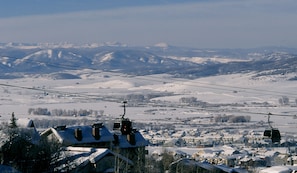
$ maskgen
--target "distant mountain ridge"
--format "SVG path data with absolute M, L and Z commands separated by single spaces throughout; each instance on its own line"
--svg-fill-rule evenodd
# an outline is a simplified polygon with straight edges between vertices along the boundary
M 143 47 L 129 47 L 126 45 L 118 43 L 102 44 L 89 44 L 79 46 L 67 43 L 63 44 L 40 44 L 0 43 L 0 78 L 16 78 L 21 77 L 26 74 L 54 74 L 60 78 L 76 78 L 75 76 L 69 75 L 65 75 L 65 70 L 75 70 L 88 69 L 108 71 L 115 71 L 128 74 L 137 75 L 143 75 L 165 73 L 172 74 L 178 77 L 194 78 L 206 76 L 234 73 L 242 73 L 250 71 L 254 71 L 263 74 L 274 74 L 291 73 L 296 72 L 297 57 L 293 52 L 297 50 L 286 48 L 270 48 L 248 49 L 202 49 L 177 47 L 171 46 L 165 43 L 156 44 L 155 46 Z M 191 58 L 199 58 L 203 60 L 202 62 L 190 61 Z M 224 62 L 218 60 L 224 58 Z M 57 75 L 59 73 L 64 75 Z

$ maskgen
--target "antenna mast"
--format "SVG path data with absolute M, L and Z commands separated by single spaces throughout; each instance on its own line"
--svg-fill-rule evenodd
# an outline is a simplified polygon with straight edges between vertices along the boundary
M 270 115 L 271 115 L 273 114 L 269 112 L 268 115 L 268 125 L 269 125 L 272 130 L 273 128 L 270 121 Z
M 126 113 L 126 105 L 127 101 L 123 101 L 124 106 L 123 104 L 124 110 L 124 115 L 123 113 L 122 118 L 123 120 Z

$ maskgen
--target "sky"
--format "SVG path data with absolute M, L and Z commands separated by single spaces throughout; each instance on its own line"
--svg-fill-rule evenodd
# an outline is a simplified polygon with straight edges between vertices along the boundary
M 132 46 L 147 46 L 162 42 L 172 45 L 177 46 L 201 48 L 252 48 L 270 46 L 280 46 L 297 48 L 297 0 L 184 0 L 129 0 L 125 1 L 111 0 L 52 0 L 48 1 L 44 0 L 28 0 L 24 1 L 14 0 L 0 0 L 0 43 L 18 42 L 19 43 L 66 43 L 81 44 L 113 42 L 118 42 Z

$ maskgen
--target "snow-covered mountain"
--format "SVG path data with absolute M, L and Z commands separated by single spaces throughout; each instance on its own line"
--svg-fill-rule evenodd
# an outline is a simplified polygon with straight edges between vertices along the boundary
M 12 43 L 4 44 L 3 42 L 0 46 L 0 66 L 1 78 L 8 78 L 21 77 L 25 74 L 54 74 L 63 73 L 65 78 L 70 75 L 65 75 L 65 70 L 73 70 L 90 69 L 108 71 L 116 71 L 128 74 L 137 75 L 157 74 L 164 73 L 173 74 L 179 77 L 195 78 L 205 76 L 256 71 L 259 75 L 272 74 L 280 74 L 296 72 L 297 56 L 293 53 L 297 49 L 279 48 L 239 49 L 206 49 L 184 48 L 172 46 L 165 43 L 160 43 L 153 46 L 143 47 L 129 47 L 120 43 L 114 44 L 91 44 L 79 46 L 67 43 L 63 44 L 24 44 Z

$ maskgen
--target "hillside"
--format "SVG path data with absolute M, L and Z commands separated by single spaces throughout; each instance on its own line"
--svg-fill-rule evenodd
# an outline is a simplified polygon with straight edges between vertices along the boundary
M 132 75 L 138 75 L 161 74 L 165 73 L 184 78 L 196 78 L 209 76 L 240 73 L 244 73 L 254 71 L 261 75 L 295 73 L 296 71 L 297 56 L 293 53 L 295 49 L 281 48 L 273 48 L 251 49 L 244 50 L 238 49 L 212 49 L 214 50 L 206 49 L 184 48 L 171 46 L 164 44 L 158 44 L 148 47 L 130 47 L 121 44 L 105 45 L 101 45 L 97 44 L 76 46 L 71 44 L 15 44 L 0 44 L 0 78 L 6 79 L 13 78 L 20 78 L 26 75 L 38 75 L 54 73 L 56 77 L 59 73 L 64 73 L 58 78 L 80 78 L 72 75 L 73 74 L 65 75 L 65 70 L 81 70 L 85 69 L 98 70 L 109 72 L 119 72 Z

